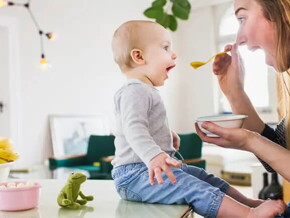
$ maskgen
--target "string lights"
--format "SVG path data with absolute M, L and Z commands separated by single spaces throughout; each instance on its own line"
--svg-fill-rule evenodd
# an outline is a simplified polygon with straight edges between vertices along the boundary
M 30 8 L 30 4 L 31 0 L 28 0 L 27 3 L 21 4 L 22 3 L 17 3 L 10 1 L 4 0 L 0 0 L 0 7 L 11 6 L 20 6 L 26 9 L 27 9 L 28 12 L 38 32 L 40 39 L 40 47 L 41 51 L 40 62 L 40 68 L 44 70 L 48 68 L 50 66 L 47 61 L 45 54 L 44 48 L 43 37 L 45 37 L 49 40 L 54 40 L 55 38 L 55 34 L 52 32 L 44 32 L 40 27 L 32 12 Z

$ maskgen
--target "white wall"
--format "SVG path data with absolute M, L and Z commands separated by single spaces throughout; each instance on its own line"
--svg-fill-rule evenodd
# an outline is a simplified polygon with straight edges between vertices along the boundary
M 114 129 L 113 118 L 113 94 L 125 80 L 123 76 L 112 59 L 110 43 L 113 32 L 122 22 L 132 19 L 146 19 L 143 15 L 143 11 L 150 6 L 151 1 L 113 0 L 100 1 L 82 0 L 51 0 L 49 1 L 32 1 L 31 8 L 41 27 L 46 31 L 55 31 L 59 37 L 54 42 L 44 41 L 47 59 L 53 67 L 49 70 L 44 72 L 37 68 L 40 54 L 39 39 L 34 26 L 26 11 L 22 8 L 18 7 L 0 8 L 0 17 L 12 17 L 17 19 L 20 35 L 20 91 L 21 105 L 20 109 L 22 138 L 15 147 L 21 154 L 21 158 L 18 163 L 22 165 L 29 165 L 43 162 L 52 152 L 48 119 L 48 114 L 56 114 L 81 115 L 103 113 L 109 116 L 112 129 Z M 197 71 L 193 70 L 188 64 L 194 60 L 205 60 L 215 52 L 215 46 L 213 14 L 210 7 L 200 7 L 193 10 L 189 21 L 179 21 L 178 31 L 172 35 L 178 57 L 177 66 L 171 73 L 165 87 L 161 88 L 161 92 L 168 110 L 169 120 L 173 129 L 179 132 L 189 132 L 194 131 L 194 118 L 203 115 L 209 115 L 214 113 L 213 88 L 213 77 L 209 65 Z

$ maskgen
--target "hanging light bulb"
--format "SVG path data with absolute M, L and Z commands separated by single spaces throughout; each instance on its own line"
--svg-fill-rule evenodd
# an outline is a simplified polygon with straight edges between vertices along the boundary
M 48 63 L 46 58 L 45 57 L 43 53 L 41 56 L 40 62 L 40 66 L 39 66 L 41 70 L 45 71 L 46 70 L 51 67 Z
M 55 33 L 51 32 L 49 32 L 45 34 L 48 39 L 50 40 L 54 40 L 56 37 Z
M 45 33 L 46 32 L 42 31 L 35 17 L 30 8 L 30 1 L 32 0 L 27 0 L 27 3 L 24 4 L 20 3 L 15 3 L 11 0 L 0 0 L 0 7 L 9 6 L 21 6 L 27 9 L 28 13 L 31 18 L 33 22 L 33 23 L 38 31 L 40 39 L 40 47 L 42 55 L 41 56 L 40 65 L 39 65 L 42 70 L 45 70 L 51 67 L 47 62 L 47 61 L 44 55 L 45 52 L 44 51 L 43 36 L 45 35 L 49 40 L 53 40 L 55 39 L 55 35 L 53 32 L 49 32 Z
M 7 5 L 7 1 L 3 0 L 0 0 L 0 7 L 8 6 Z

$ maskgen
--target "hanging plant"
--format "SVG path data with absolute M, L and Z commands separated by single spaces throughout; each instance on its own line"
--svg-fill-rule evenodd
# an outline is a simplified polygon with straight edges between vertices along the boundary
M 163 26 L 163 27 L 168 28 L 173 31 L 176 31 L 178 26 L 177 22 L 177 18 L 184 20 L 187 20 L 189 17 L 191 6 L 188 0 L 155 0 L 152 4 L 150 8 L 149 8 L 144 11 L 144 15 L 149 18 L 155 19 L 155 21 Z M 171 9 L 171 13 L 169 13 L 170 7 Z

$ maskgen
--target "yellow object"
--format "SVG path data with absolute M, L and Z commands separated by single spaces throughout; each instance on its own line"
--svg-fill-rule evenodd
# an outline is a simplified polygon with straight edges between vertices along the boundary
M 2 7 L 7 6 L 7 2 L 3 0 L 0 0 L 0 7 Z
M 193 62 L 190 63 L 191 66 L 195 69 L 196 69 L 208 63 L 209 62 L 215 57 L 219 55 L 225 54 L 228 52 L 221 52 L 219 53 L 218 53 L 211 57 L 208 61 L 204 62 L 197 61 Z
M 100 162 L 94 162 L 93 165 L 96 166 L 100 166 Z
M 283 180 L 283 198 L 284 202 L 289 202 L 290 200 L 290 183 L 284 179 Z
M 11 142 L 10 144 L 9 138 L 3 138 L 1 139 L 0 140 L 0 148 L 4 149 L 12 147 L 11 146 Z
M 14 153 L 11 147 L 12 147 L 12 143 L 11 145 L 9 138 L 4 138 L 0 139 L 0 164 L 14 161 L 18 159 L 19 157 L 20 156 L 16 153 Z

